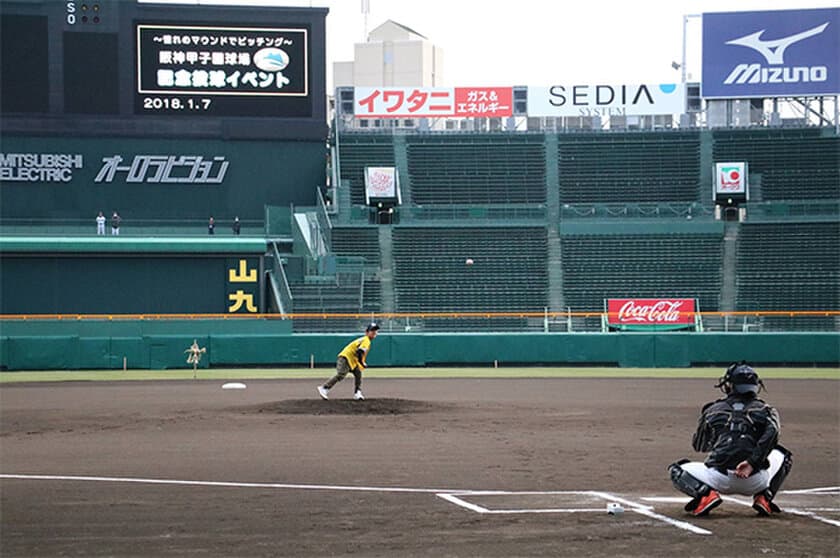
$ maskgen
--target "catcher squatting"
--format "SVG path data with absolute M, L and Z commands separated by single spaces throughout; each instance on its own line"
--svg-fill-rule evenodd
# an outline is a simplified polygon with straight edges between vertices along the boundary
M 762 517 L 781 512 L 773 500 L 792 467 L 792 453 L 777 443 L 780 432 L 780 420 L 777 410 L 756 396 L 764 385 L 753 368 L 743 362 L 729 367 L 717 385 L 726 396 L 703 406 L 692 444 L 694 451 L 709 452 L 704 462 L 691 462 L 685 458 L 669 466 L 670 477 L 675 487 L 692 498 L 684 509 L 695 516 L 703 516 L 722 503 L 721 494 L 739 494 L 753 497 L 753 507 Z

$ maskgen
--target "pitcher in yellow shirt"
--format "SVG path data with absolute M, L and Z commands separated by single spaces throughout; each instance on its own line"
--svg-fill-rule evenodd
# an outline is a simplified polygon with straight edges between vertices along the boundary
M 327 401 L 329 390 L 349 373 L 353 374 L 355 379 L 354 400 L 365 400 L 361 390 L 362 371 L 366 368 L 366 358 L 370 348 L 371 342 L 377 335 L 379 324 L 371 323 L 366 327 L 365 335 L 352 341 L 339 353 L 336 365 L 336 374 L 325 383 L 317 388 L 318 394 Z

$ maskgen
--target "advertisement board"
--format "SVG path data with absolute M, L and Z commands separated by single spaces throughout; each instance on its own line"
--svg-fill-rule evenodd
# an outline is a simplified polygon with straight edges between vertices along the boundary
M 415 87 L 355 87 L 354 92 L 354 113 L 356 117 L 367 118 L 497 117 L 507 117 L 513 114 L 513 94 L 512 87 L 465 87 L 443 88 Z
M 715 200 L 719 197 L 735 196 L 741 198 L 748 199 L 748 170 L 747 163 L 743 162 L 725 162 L 715 164 L 715 181 L 714 188 Z
M 702 19 L 702 97 L 709 98 L 781 97 L 840 94 L 840 8 L 717 13 L 704 13 Z
M 209 139 L 157 139 L 58 137 L 4 137 L 0 154 L 0 218 L 93 219 L 98 211 L 111 212 L 118 209 L 128 227 L 130 221 L 140 219 L 201 219 L 204 223 L 212 214 L 219 220 L 237 215 L 242 219 L 263 219 L 266 206 L 312 205 L 314 189 L 304 186 L 324 179 L 324 148 L 322 142 L 282 141 L 228 141 Z
M 655 329 L 659 330 L 676 329 L 692 329 L 696 327 L 696 307 L 695 300 L 690 298 L 657 299 L 621 298 L 621 299 L 606 299 L 607 319 L 607 324 L 610 329 L 636 330 Z
M 305 99 L 309 94 L 309 30 L 304 27 L 290 27 L 198 26 L 138 24 L 136 28 L 136 84 L 135 113 L 162 113 L 189 116 L 199 116 L 204 114 L 236 116 L 307 116 L 300 108 L 308 108 L 308 103 L 293 103 L 293 99 Z
M 527 87 L 528 116 L 534 117 L 631 116 L 681 114 L 686 111 L 685 84 L 577 84 L 571 83 L 546 87 Z
M 396 203 L 400 203 L 400 197 L 398 175 L 396 167 L 365 167 L 365 190 L 366 204 L 370 204 L 373 201 L 386 201 Z

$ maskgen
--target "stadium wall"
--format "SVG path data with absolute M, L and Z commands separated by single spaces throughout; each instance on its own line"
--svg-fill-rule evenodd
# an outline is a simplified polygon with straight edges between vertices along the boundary
M 129 368 L 162 369 L 187 367 L 184 350 L 195 340 L 208 350 L 201 367 L 281 366 L 297 367 L 308 366 L 311 358 L 317 365 L 331 365 L 340 350 L 355 334 L 291 334 L 291 321 L 232 319 L 191 321 L 151 320 L 112 321 L 3 321 L 0 339 L 0 367 L 5 370 L 74 369 L 122 369 L 124 360 Z M 840 333 L 709 333 L 509 334 L 383 334 L 376 339 L 370 360 L 372 366 L 492 365 L 497 360 L 503 365 L 603 365 L 627 367 L 684 367 L 725 363 L 743 359 L 759 364 L 806 365 L 839 365 L 840 361 Z
M 100 210 L 108 217 L 116 210 L 120 213 L 126 231 L 143 220 L 166 221 L 176 226 L 190 219 L 207 220 L 210 216 L 229 221 L 238 216 L 243 220 L 263 220 L 266 206 L 313 205 L 317 187 L 323 184 L 326 149 L 323 141 L 250 141 L 246 140 L 48 137 L 19 136 L 3 135 L 0 165 L 0 189 L 3 199 L 0 215 L 8 223 L 34 219 L 45 220 L 48 224 L 62 219 L 78 221 L 82 216 L 90 220 L 90 231 L 94 230 L 94 218 Z

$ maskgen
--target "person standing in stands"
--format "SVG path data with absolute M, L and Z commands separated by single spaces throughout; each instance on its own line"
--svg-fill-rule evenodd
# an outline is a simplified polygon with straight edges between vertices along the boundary
M 361 390 L 362 372 L 366 367 L 366 357 L 371 345 L 371 341 L 375 338 L 380 327 L 375 323 L 370 323 L 366 328 L 365 335 L 352 341 L 339 353 L 336 365 L 336 373 L 324 384 L 316 389 L 322 398 L 327 400 L 329 390 L 349 373 L 353 374 L 355 378 L 354 400 L 365 400 Z
M 117 211 L 114 211 L 111 220 L 111 225 L 112 235 L 116 236 L 120 234 L 120 230 L 121 218 Z
M 99 211 L 97 218 L 96 216 L 97 231 L 97 235 L 105 235 L 105 229 L 106 219 L 104 216 L 103 212 Z
M 232 225 L 233 234 L 238 236 L 239 234 L 240 236 L 241 224 L 238 216 L 236 216 Z
M 208 227 L 208 234 L 210 235 L 214 235 L 215 233 L 214 234 L 215 224 L 214 219 L 212 216 L 209 218 Z

